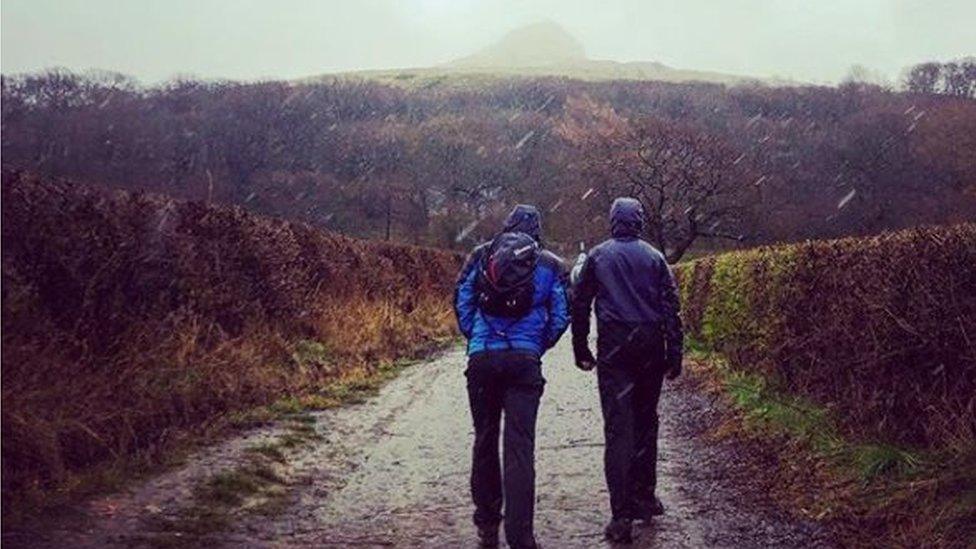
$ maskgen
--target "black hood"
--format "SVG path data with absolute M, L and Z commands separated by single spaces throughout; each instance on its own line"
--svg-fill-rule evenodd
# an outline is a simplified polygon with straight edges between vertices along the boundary
M 612 205 L 610 212 L 611 232 L 613 237 L 618 238 L 636 238 L 641 234 L 644 224 L 644 212 L 642 204 L 637 200 L 633 198 L 622 197 L 615 200 Z
M 539 212 L 536 207 L 529 205 L 524 205 L 520 204 L 515 206 L 506 220 L 503 228 L 503 232 L 522 232 L 532 237 L 537 242 L 541 244 L 541 217 Z

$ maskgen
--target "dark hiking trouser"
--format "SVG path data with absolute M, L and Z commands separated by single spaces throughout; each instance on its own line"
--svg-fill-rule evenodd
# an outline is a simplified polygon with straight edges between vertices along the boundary
M 602 323 L 598 328 L 598 362 L 597 371 L 601 405 L 604 421 L 605 445 L 604 467 L 613 518 L 635 518 L 636 509 L 649 504 L 655 496 L 658 428 L 657 404 L 660 394 L 665 366 L 663 334 L 656 326 L 632 324 Z
M 475 506 L 474 523 L 481 528 L 496 528 L 502 517 L 502 499 L 504 494 L 504 509 L 505 535 L 510 547 L 534 547 L 533 520 L 535 492 L 534 449 L 536 417 L 545 381 L 542 376 L 540 359 L 532 353 L 513 351 L 488 351 L 471 356 L 466 373 L 468 394 L 475 432 L 471 477 L 471 490 Z M 504 411 L 504 435 L 503 444 L 504 476 L 501 468 L 498 445 L 501 417 Z

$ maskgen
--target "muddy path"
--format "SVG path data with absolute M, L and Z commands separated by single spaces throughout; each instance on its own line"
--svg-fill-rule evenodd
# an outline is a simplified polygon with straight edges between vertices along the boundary
M 466 401 L 463 353 L 457 349 L 424 364 L 411 367 L 366 403 L 314 414 L 316 430 L 323 438 L 290 457 L 286 497 L 275 514 L 241 513 L 221 531 L 177 535 L 178 545 L 245 547 L 475 547 L 468 488 L 469 448 L 473 435 Z M 834 547 L 822 526 L 792 518 L 751 487 L 749 469 L 741 465 L 751 457 L 731 442 L 716 442 L 705 435 L 718 419 L 717 405 L 697 389 L 695 380 L 683 379 L 665 385 L 660 406 L 661 430 L 658 491 L 668 510 L 665 516 L 636 529 L 636 547 Z M 600 547 L 609 509 L 602 469 L 603 437 L 595 375 L 573 368 L 568 337 L 543 360 L 547 383 L 538 421 L 536 533 L 543 547 Z M 89 521 L 76 520 L 38 532 L 7 535 L 3 542 L 18 546 L 113 546 L 128 547 L 173 545 L 173 531 L 156 531 L 153 516 L 178 513 L 195 483 L 232 463 L 244 444 L 242 437 L 191 458 L 185 466 L 120 495 L 90 503 Z M 273 428 L 249 434 L 248 438 L 274 436 Z M 103 509 L 108 503 L 114 506 L 107 517 Z

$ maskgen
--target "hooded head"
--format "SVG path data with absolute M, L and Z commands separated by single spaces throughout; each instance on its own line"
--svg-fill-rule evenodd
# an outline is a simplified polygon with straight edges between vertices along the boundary
M 638 237 L 643 229 L 644 223 L 644 212 L 642 204 L 637 199 L 626 197 L 616 198 L 612 205 L 610 212 L 611 232 L 613 237 L 618 238 L 634 238 Z
M 514 207 L 506 220 L 503 228 L 503 232 L 521 232 L 530 236 L 537 242 L 541 244 L 541 217 L 539 212 L 535 206 L 519 204 Z

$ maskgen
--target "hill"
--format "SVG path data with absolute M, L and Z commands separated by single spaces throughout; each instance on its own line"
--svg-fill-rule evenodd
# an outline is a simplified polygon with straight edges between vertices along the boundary
M 437 67 L 422 67 L 410 69 L 357 71 L 340 75 L 366 78 L 404 85 L 429 85 L 433 83 L 461 85 L 471 84 L 493 78 L 514 77 L 542 77 L 546 76 L 565 77 L 591 81 L 610 80 L 648 80 L 670 82 L 706 82 L 730 85 L 761 82 L 785 84 L 781 81 L 765 80 L 747 76 L 676 68 L 654 61 L 623 62 L 587 58 L 583 43 L 554 22 L 546 21 L 514 29 L 496 42 L 472 54 L 459 58 Z
M 513 30 L 497 42 L 471 55 L 450 62 L 444 67 L 457 68 L 500 68 L 535 67 L 576 63 L 587 61 L 583 44 L 557 24 L 550 22 L 542 22 Z

